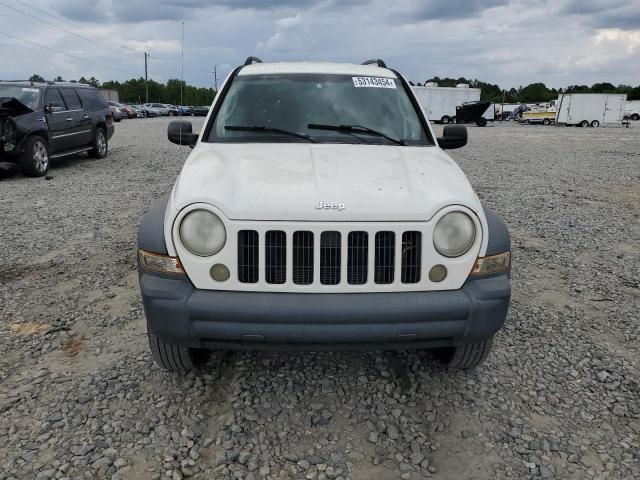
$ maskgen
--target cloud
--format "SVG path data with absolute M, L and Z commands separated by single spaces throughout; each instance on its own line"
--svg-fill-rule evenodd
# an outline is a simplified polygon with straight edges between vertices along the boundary
M 564 13 L 584 17 L 592 25 L 597 28 L 617 28 L 629 30 L 636 30 L 640 29 L 640 3 L 636 0 L 568 0 L 563 5 L 561 12 Z
M 394 16 L 402 18 L 406 21 L 453 20 L 466 18 L 480 15 L 485 11 L 495 7 L 507 5 L 510 0 L 400 0 L 396 5 L 400 13 Z
M 38 73 L 50 79 L 59 74 L 66 78 L 95 76 L 101 80 L 120 80 L 145 74 L 142 51 L 150 52 L 149 71 L 153 79 L 161 81 L 176 77 L 180 71 L 181 21 L 185 21 L 184 78 L 192 84 L 210 86 L 213 82 L 213 68 L 217 69 L 219 80 L 249 55 L 257 55 L 265 61 L 288 61 L 292 60 L 358 62 L 371 58 L 381 58 L 415 82 L 436 76 L 477 78 L 509 88 L 540 81 L 555 87 L 608 81 L 613 83 L 638 84 L 639 47 L 638 0 L 468 0 L 397 0 L 392 4 L 387 0 L 359 0 L 346 3 L 336 0 L 158 0 L 152 3 L 143 0 L 31 0 L 32 14 L 46 17 L 49 11 L 57 24 L 62 16 L 78 25 L 82 34 L 98 42 L 87 41 L 26 16 L 0 8 L 0 31 L 45 45 L 58 51 L 70 53 L 80 60 L 0 36 L 0 59 L 4 75 L 18 78 Z

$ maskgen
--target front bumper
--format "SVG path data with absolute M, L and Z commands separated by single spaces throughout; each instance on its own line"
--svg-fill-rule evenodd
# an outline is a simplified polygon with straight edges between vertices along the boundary
M 236 349 L 270 349 L 292 350 L 299 349 L 324 350 L 397 349 L 452 345 L 471 342 L 490 337 L 502 327 L 506 318 L 510 297 L 510 282 L 507 274 L 483 278 L 471 278 L 460 290 L 433 292 L 362 293 L 337 294 L 239 292 L 199 290 L 194 288 L 186 277 L 156 274 L 140 269 L 140 287 L 149 330 L 162 339 L 185 346 Z

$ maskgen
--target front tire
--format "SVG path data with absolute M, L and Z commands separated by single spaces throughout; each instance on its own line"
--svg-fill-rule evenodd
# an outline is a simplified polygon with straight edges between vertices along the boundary
M 89 151 L 89 156 L 93 158 L 102 159 L 106 157 L 108 153 L 108 142 L 105 130 L 102 128 L 97 128 L 93 144 L 93 149 Z
M 585 128 L 589 126 L 589 122 L 587 120 L 583 120 L 579 125 L 580 127 Z
M 636 121 L 640 120 L 640 114 L 632 114 L 630 118 L 631 120 Z
M 48 148 L 48 144 L 41 136 L 33 135 L 26 140 L 24 150 L 20 157 L 19 162 L 20 167 L 27 176 L 34 177 L 41 177 L 46 175 L 49 169 L 50 164 Z
M 543 119 L 542 123 L 544 126 L 548 126 L 550 124 L 550 120 L 548 118 L 544 118 L 546 119 Z
M 479 127 L 485 127 L 487 124 L 487 119 L 483 117 L 481 117 L 476 121 L 476 125 Z
M 449 116 L 445 115 L 441 118 L 441 123 L 444 124 L 449 124 L 451 120 Z
M 596 128 L 600 126 L 600 122 L 597 120 L 593 120 L 591 123 L 591 127 Z
M 156 364 L 163 369 L 178 373 L 186 373 L 197 370 L 199 366 L 205 363 L 208 357 L 208 351 L 186 347 L 165 341 L 148 331 L 149 345 L 153 359 Z
M 450 368 L 457 369 L 472 369 L 482 364 L 488 356 L 492 347 L 494 337 L 489 338 L 475 343 L 461 345 L 439 349 L 434 352 L 437 360 L 441 363 Z

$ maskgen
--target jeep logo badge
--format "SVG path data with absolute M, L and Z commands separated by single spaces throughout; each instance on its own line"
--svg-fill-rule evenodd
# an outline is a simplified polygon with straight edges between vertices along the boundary
M 342 210 L 346 209 L 346 207 L 345 203 L 339 202 L 327 203 L 320 201 L 316 206 L 315 204 L 315 209 L 321 210 L 321 209 L 342 211 Z

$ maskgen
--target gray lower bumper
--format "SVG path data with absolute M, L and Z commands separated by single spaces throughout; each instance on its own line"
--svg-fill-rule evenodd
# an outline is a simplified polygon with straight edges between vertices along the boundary
M 506 318 L 510 296 L 510 282 L 507 275 L 470 280 L 460 290 L 435 292 L 372 293 L 352 294 L 310 294 L 212 291 L 195 289 L 185 277 L 170 277 L 141 272 L 140 284 L 145 311 L 150 331 L 168 341 L 194 347 L 254 348 L 373 349 L 445 345 L 468 342 L 491 336 L 501 328 Z

